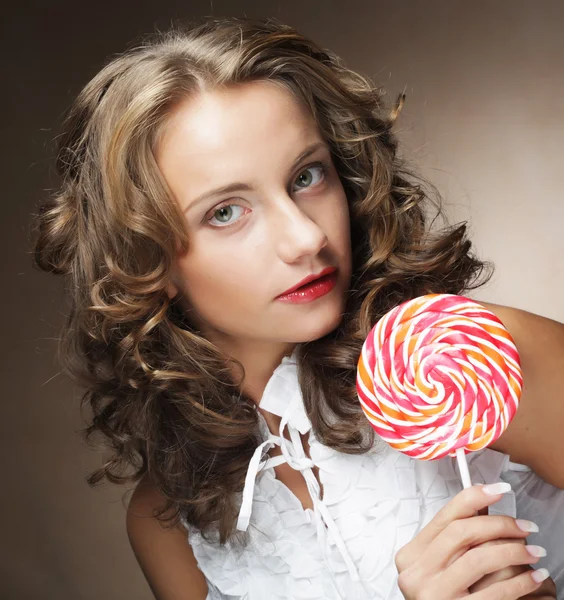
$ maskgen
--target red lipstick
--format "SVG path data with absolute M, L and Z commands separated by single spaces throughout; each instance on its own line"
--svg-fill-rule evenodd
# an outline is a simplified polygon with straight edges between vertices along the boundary
M 287 290 L 275 299 L 290 303 L 307 303 L 327 294 L 335 287 L 337 279 L 336 271 L 336 267 L 329 267 L 322 270 L 319 274 L 309 275 L 297 284 Z

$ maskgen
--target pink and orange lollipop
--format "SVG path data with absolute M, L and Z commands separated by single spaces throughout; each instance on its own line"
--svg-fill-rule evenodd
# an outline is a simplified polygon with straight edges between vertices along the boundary
M 482 449 L 492 444 L 505 430 L 516 413 L 522 389 L 522 376 L 518 352 L 510 335 L 496 316 L 478 303 L 465 297 L 448 294 L 430 294 L 404 303 L 388 312 L 371 331 L 364 344 L 358 364 L 357 389 L 362 408 L 375 431 L 394 448 L 412 457 L 425 460 L 439 459 L 448 455 L 458 457 L 464 486 L 471 485 L 464 453 Z

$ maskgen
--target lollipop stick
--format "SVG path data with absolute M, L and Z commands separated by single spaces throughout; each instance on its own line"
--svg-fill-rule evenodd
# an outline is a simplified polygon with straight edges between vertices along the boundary
M 465 489 L 472 486 L 469 470 L 467 462 L 463 448 L 457 448 L 456 453 L 458 464 L 463 485 Z

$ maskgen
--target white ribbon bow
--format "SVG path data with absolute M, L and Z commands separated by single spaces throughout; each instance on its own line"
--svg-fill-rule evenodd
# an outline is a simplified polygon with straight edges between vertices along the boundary
M 259 407 L 281 417 L 278 437 L 272 434 L 257 447 L 249 464 L 244 487 L 241 507 L 237 523 L 237 530 L 246 531 L 250 521 L 256 478 L 260 471 L 277 466 L 286 461 L 293 469 L 302 472 L 313 503 L 318 537 L 325 547 L 325 524 L 342 556 L 353 581 L 359 581 L 359 574 L 350 556 L 340 532 L 327 507 L 320 497 L 321 490 L 312 468 L 316 464 L 305 454 L 300 435 L 311 430 L 311 424 L 303 406 L 303 402 L 296 377 L 294 359 L 284 359 L 267 385 Z M 283 455 L 262 460 L 263 454 L 276 445 L 280 446 Z M 283 431 L 287 426 L 291 440 L 285 437 Z M 272 393 L 272 388 L 276 388 L 276 393 Z

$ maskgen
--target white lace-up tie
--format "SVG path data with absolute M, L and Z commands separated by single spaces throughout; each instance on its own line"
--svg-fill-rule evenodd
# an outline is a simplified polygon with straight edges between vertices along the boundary
M 266 395 L 266 389 L 260 407 L 269 412 L 281 416 L 279 435 L 270 434 L 268 438 L 256 448 L 248 467 L 237 526 L 237 530 L 246 531 L 250 521 L 256 477 L 260 471 L 275 467 L 285 462 L 292 468 L 303 474 L 313 504 L 319 542 L 323 545 L 326 555 L 326 532 L 329 531 L 345 563 L 353 581 L 360 581 L 358 570 L 350 556 L 338 527 L 321 497 L 320 485 L 313 471 L 315 464 L 305 453 L 300 434 L 306 434 L 312 427 L 304 411 L 301 396 L 294 394 L 289 403 L 281 402 L 278 395 Z M 262 460 L 263 454 L 276 445 L 280 446 L 282 455 Z M 282 434 L 287 426 L 290 437 L 290 441 Z

